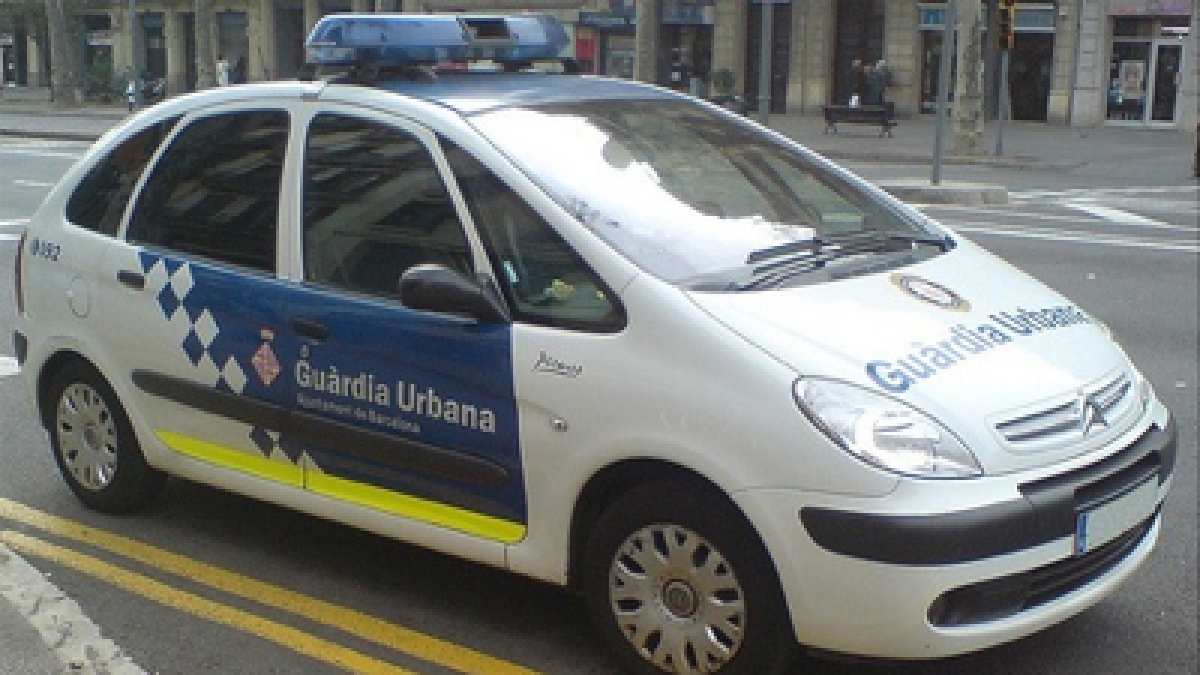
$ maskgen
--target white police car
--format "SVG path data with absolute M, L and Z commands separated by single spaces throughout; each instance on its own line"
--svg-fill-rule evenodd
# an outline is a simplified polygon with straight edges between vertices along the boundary
M 775 133 L 703 102 L 635 82 L 527 71 L 567 42 L 560 26 L 542 17 L 343 15 L 323 19 L 309 41 L 323 80 L 225 88 L 177 98 L 143 112 L 107 134 L 47 197 L 19 246 L 16 347 L 67 484 L 88 506 L 113 513 L 146 506 L 171 473 L 580 590 L 600 632 L 631 671 L 770 673 L 784 669 L 798 647 L 889 658 L 942 657 L 1010 641 L 1069 617 L 1101 599 L 1139 566 L 1154 545 L 1174 463 L 1175 426 L 1149 385 L 1097 321 L 1066 299 L 865 182 Z M 436 68 L 431 63 L 487 57 L 498 72 Z

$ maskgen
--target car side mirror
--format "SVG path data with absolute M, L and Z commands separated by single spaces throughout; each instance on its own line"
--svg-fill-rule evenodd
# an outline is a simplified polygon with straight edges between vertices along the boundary
M 463 316 L 487 323 L 508 322 L 510 318 L 506 308 L 496 295 L 487 288 L 444 265 L 430 263 L 413 266 L 403 273 L 399 281 L 399 298 L 406 307 L 418 310 Z

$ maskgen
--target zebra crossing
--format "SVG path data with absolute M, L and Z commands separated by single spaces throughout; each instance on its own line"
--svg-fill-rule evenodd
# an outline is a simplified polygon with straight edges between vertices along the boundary
M 1009 191 L 1009 204 L 1002 206 L 982 206 L 927 205 L 921 209 L 961 232 L 1035 239 L 1046 239 L 1122 247 L 1200 253 L 1200 185 Z

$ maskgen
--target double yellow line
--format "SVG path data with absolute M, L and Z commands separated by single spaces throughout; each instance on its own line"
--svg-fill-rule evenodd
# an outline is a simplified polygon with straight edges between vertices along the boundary
M 532 675 L 536 672 L 480 652 L 378 619 L 372 616 L 203 563 L 169 551 L 48 514 L 0 497 L 0 518 L 18 522 L 61 538 L 79 542 L 221 591 L 325 625 L 431 663 L 465 673 L 485 673 L 489 675 Z M 312 658 L 355 673 L 380 674 L 413 672 L 278 622 L 198 596 L 83 553 L 8 529 L 0 532 L 0 541 L 23 553 L 51 561 L 89 575 L 169 607 L 252 634 Z

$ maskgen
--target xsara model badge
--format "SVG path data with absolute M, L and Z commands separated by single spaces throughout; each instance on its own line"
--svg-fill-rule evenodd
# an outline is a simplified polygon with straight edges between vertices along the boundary
M 893 274 L 890 281 L 910 296 L 945 309 L 960 311 L 969 311 L 970 303 L 953 291 L 935 282 L 917 276 L 904 274 Z

